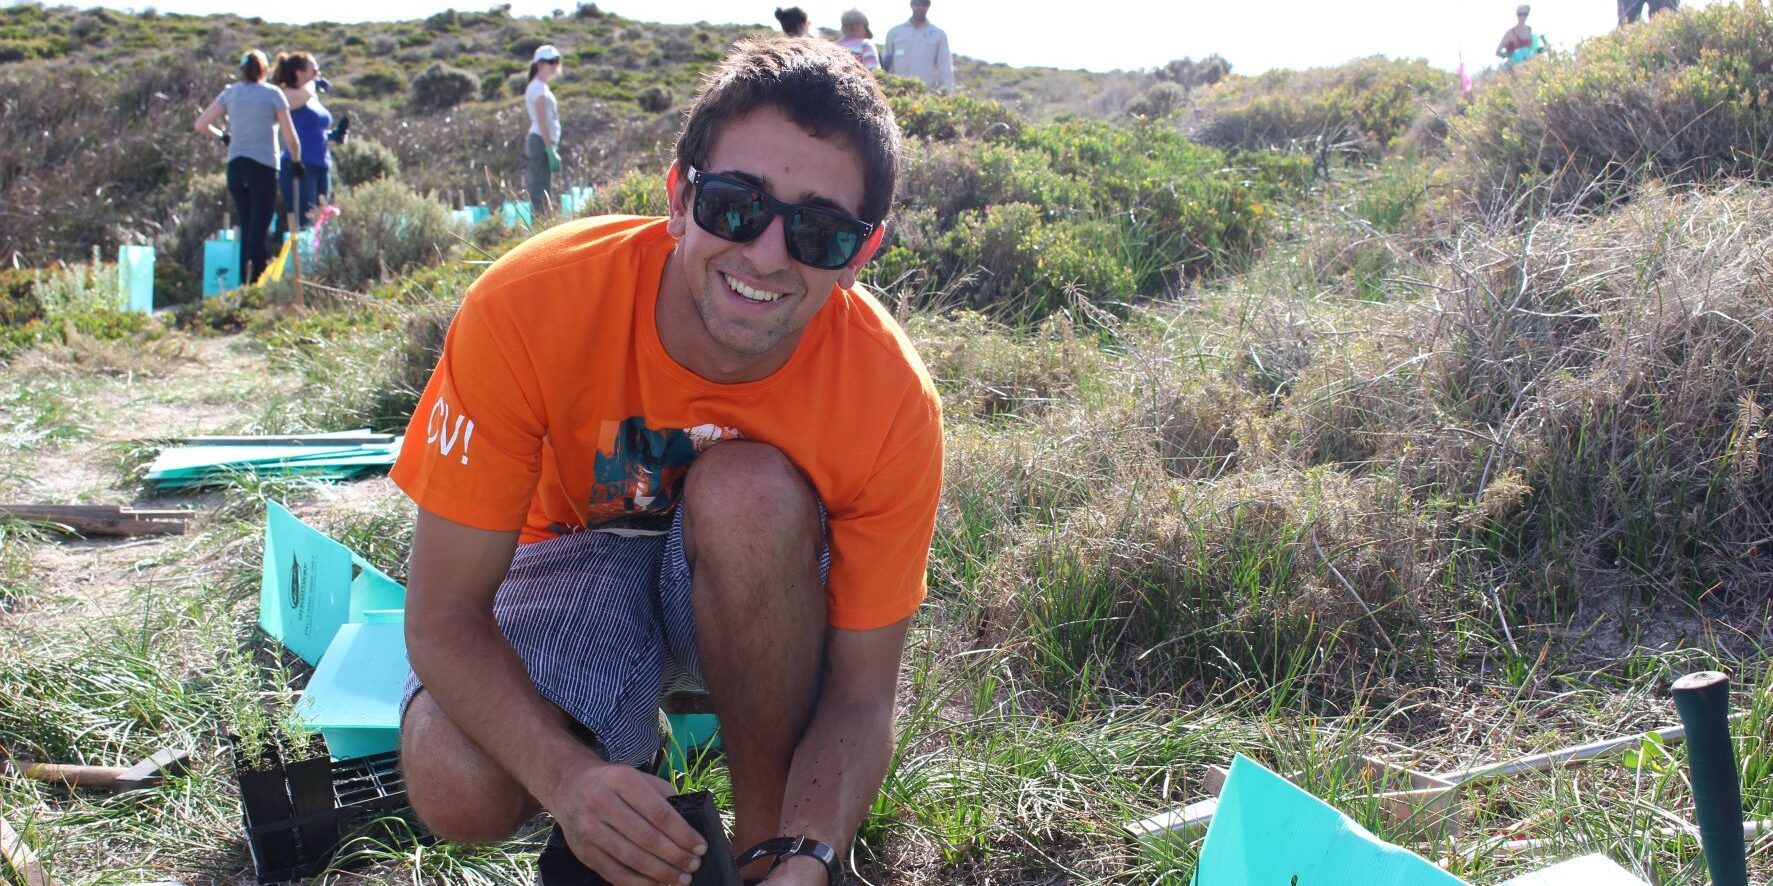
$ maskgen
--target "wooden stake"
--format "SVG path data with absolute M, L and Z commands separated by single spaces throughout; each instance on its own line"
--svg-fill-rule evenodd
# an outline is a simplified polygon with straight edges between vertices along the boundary
M 44 870 L 33 852 L 20 834 L 11 827 L 4 819 L 0 819 L 0 853 L 22 880 L 25 886 L 53 886 L 53 882 Z
M 300 231 L 298 226 L 299 214 L 293 210 L 289 215 L 288 227 L 293 240 L 291 244 L 290 255 L 291 269 L 293 276 L 294 301 L 297 306 L 305 306 L 301 270 L 301 248 L 299 236 Z

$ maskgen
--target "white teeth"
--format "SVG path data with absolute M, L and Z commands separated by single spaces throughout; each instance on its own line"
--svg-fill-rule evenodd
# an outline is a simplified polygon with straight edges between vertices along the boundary
M 762 302 L 771 302 L 779 297 L 780 293 L 756 289 L 731 276 L 722 274 L 725 281 L 736 293 L 750 300 Z

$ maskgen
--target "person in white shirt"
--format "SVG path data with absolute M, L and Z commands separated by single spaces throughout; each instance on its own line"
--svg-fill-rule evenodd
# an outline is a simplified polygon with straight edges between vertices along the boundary
M 548 83 L 560 72 L 561 54 L 553 45 L 542 45 L 536 49 L 530 66 L 529 81 L 524 94 L 524 104 L 530 123 L 525 143 L 526 169 L 525 184 L 530 196 L 533 220 L 539 221 L 553 206 L 552 176 L 561 166 L 557 145 L 561 132 L 557 101 Z
M 926 20 L 931 0 L 911 0 L 912 17 L 908 22 L 895 26 L 888 32 L 881 62 L 884 70 L 895 75 L 920 79 L 930 88 L 952 93 L 954 87 L 953 65 L 946 33 Z

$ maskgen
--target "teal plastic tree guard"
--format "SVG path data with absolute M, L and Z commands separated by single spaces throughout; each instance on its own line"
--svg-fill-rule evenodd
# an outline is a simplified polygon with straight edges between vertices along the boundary
M 203 297 L 207 298 L 239 287 L 241 282 L 240 247 L 234 230 L 225 230 L 204 243 L 204 261 L 202 291 Z
M 466 228 L 470 228 L 490 216 L 490 209 L 483 205 L 469 205 L 452 211 L 452 219 L 458 224 Z
M 318 665 L 341 626 L 353 621 L 403 621 L 405 589 L 339 543 L 302 522 L 279 503 L 268 502 L 258 625 L 270 636 L 308 663 Z
M 689 771 L 688 756 L 691 751 L 706 748 L 721 748 L 719 722 L 716 714 L 668 714 L 666 718 L 669 732 L 665 745 L 664 768 L 666 773 L 685 773 Z
M 573 217 L 580 215 L 589 208 L 591 199 L 595 194 L 595 188 L 590 186 L 577 186 L 561 194 L 559 198 L 560 209 L 564 216 Z
M 118 248 L 119 293 L 127 311 L 151 313 L 153 309 L 153 296 L 155 253 L 154 247 L 142 245 L 123 245 Z
M 532 205 L 526 201 L 507 201 L 501 205 L 501 211 L 505 225 L 509 227 L 532 227 L 534 223 Z
M 399 737 L 399 704 L 408 667 L 402 620 L 344 624 L 327 647 L 295 711 L 308 727 L 321 733 L 334 760 L 350 760 L 397 750 Z
M 1314 886 L 1462 886 L 1465 882 L 1406 849 L 1382 841 L 1335 808 L 1240 754 L 1233 763 L 1199 857 L 1194 886 L 1245 886 L 1251 884 Z

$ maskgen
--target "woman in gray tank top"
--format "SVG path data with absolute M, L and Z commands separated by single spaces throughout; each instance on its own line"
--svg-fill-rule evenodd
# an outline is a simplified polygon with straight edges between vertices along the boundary
M 208 130 L 226 112 L 231 132 L 222 137 L 228 146 L 226 182 L 235 206 L 236 222 L 240 229 L 241 267 L 243 283 L 250 285 L 262 275 L 269 260 L 267 240 L 278 194 L 279 133 L 290 154 L 293 175 L 299 179 L 305 174 L 300 155 L 300 145 L 293 128 L 287 99 L 281 89 L 264 82 L 268 61 L 259 50 L 250 50 L 241 56 L 241 80 L 226 87 L 195 121 L 193 130 L 201 134 Z

